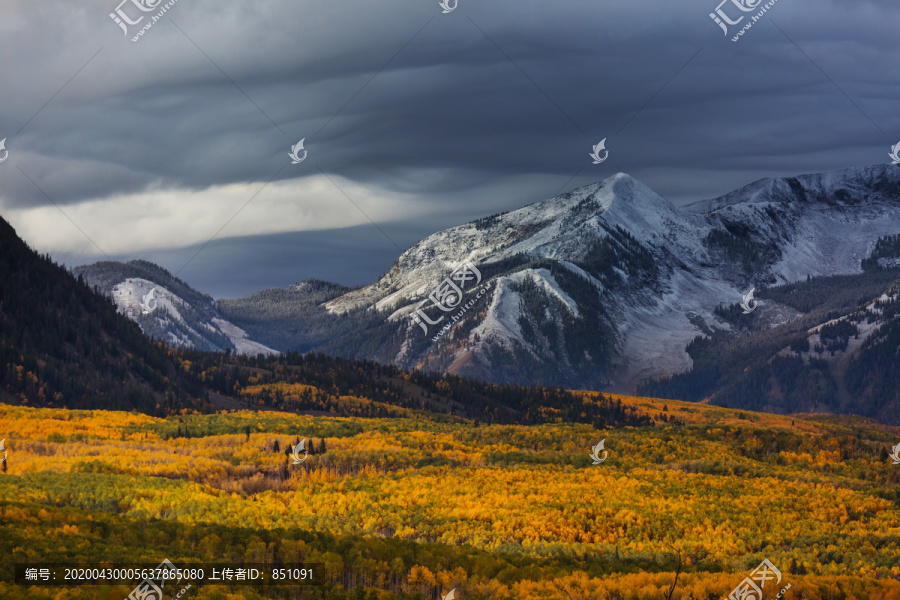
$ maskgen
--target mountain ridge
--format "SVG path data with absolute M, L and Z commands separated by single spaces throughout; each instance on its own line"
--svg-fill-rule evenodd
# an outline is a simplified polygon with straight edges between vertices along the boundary
M 436 232 L 404 251 L 388 272 L 371 284 L 350 290 L 326 283 L 322 293 L 290 288 L 217 303 L 230 321 L 276 349 L 316 350 L 348 358 L 373 360 L 407 369 L 436 370 L 500 383 L 539 384 L 630 393 L 644 381 L 688 372 L 695 363 L 687 349 L 698 335 L 740 335 L 741 329 L 726 314 L 750 288 L 788 285 L 808 278 L 863 274 L 863 265 L 881 239 L 900 233 L 900 170 L 891 165 L 874 165 L 824 173 L 758 180 L 718 198 L 676 207 L 624 172 L 547 200 Z M 802 316 L 797 310 L 772 298 L 760 298 L 753 326 L 762 332 Z M 478 269 L 477 285 L 454 294 L 447 305 L 435 306 L 431 294 L 465 264 Z

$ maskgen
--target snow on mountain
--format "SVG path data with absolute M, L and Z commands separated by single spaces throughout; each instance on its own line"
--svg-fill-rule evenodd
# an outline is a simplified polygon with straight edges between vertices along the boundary
M 218 303 L 142 262 L 142 269 L 118 267 L 112 280 L 94 268 L 93 278 L 105 281 L 123 307 L 133 307 L 150 282 L 156 284 L 165 324 L 157 319 L 155 335 L 200 347 L 234 347 L 246 352 L 314 350 L 342 356 L 393 363 L 401 367 L 444 371 L 501 383 L 531 383 L 632 392 L 639 382 L 690 370 L 693 363 L 685 348 L 698 336 L 721 332 L 737 333 L 734 321 L 725 318 L 749 289 L 796 282 L 814 276 L 862 273 L 862 261 L 871 257 L 879 238 L 900 232 L 900 168 L 886 164 L 797 177 L 760 180 L 724 196 L 677 208 L 631 176 L 620 174 L 548 200 L 437 232 L 403 252 L 389 271 L 372 285 L 351 289 L 313 280 Z M 771 328 L 798 318 L 798 310 L 763 298 L 753 316 L 757 327 Z M 469 264 L 478 270 L 480 281 L 450 279 L 455 270 Z M 433 293 L 442 288 L 453 291 L 435 306 Z M 875 261 L 896 260 L 889 252 Z M 464 284 L 459 296 L 450 284 Z M 138 321 L 149 328 L 145 315 Z
M 861 272 L 860 262 L 870 253 L 877 238 L 897 232 L 897 211 L 900 198 L 900 169 L 892 165 L 877 165 L 790 178 L 761 180 L 718 199 L 699 202 L 684 208 L 687 213 L 705 215 L 710 223 L 726 228 L 753 226 L 750 236 L 780 248 L 781 259 L 770 269 L 779 282 L 792 282 L 808 276 L 823 276 Z
M 718 307 L 736 304 L 751 287 L 791 282 L 811 276 L 861 273 L 861 264 L 881 236 L 900 233 L 900 170 L 892 166 L 875 166 L 791 178 L 762 180 L 717 199 L 699 202 L 680 210 L 625 173 L 543 202 L 438 232 L 408 249 L 380 281 L 328 301 L 325 309 L 334 316 L 365 308 L 385 323 L 353 338 L 357 347 L 363 338 L 368 351 L 358 352 L 349 344 L 333 344 L 329 350 L 352 356 L 393 362 L 403 367 L 440 369 L 502 382 L 531 382 L 632 391 L 641 380 L 688 370 L 692 362 L 685 349 L 692 339 L 711 330 L 732 330 L 732 326 L 715 313 Z M 465 260 L 476 265 L 493 289 L 436 341 L 432 339 L 454 314 L 430 307 L 429 294 Z M 774 326 L 798 315 L 792 308 L 761 302 L 761 322 Z M 410 321 L 424 299 L 429 318 L 448 317 L 425 332 Z
M 478 336 L 483 340 L 480 347 L 490 344 L 496 344 L 509 351 L 514 351 L 518 346 L 534 352 L 525 339 L 518 318 L 520 313 L 521 297 L 517 290 L 510 285 L 511 281 L 505 278 L 501 278 L 496 285 L 489 306 L 487 306 L 484 321 L 473 330 L 471 340 Z M 491 366 L 488 362 L 486 369 Z
M 650 268 L 657 263 L 695 263 L 705 256 L 703 241 L 706 225 L 702 217 L 682 213 L 643 184 L 620 173 L 611 179 L 493 218 L 452 228 L 428 237 L 403 254 L 392 270 L 380 282 L 328 302 L 328 309 L 337 313 L 367 304 L 375 310 L 393 309 L 390 321 L 410 316 L 414 309 L 462 260 L 470 260 L 486 273 L 501 267 L 489 302 L 483 302 L 483 318 L 465 340 L 453 336 L 454 353 L 443 360 L 448 364 L 470 351 L 476 355 L 504 353 L 512 360 L 520 352 L 549 370 L 555 361 L 573 362 L 560 346 L 564 332 L 534 335 L 547 314 L 532 314 L 534 324 L 523 326 L 522 287 L 525 280 L 536 285 L 536 294 L 566 309 L 571 319 L 580 320 L 582 309 L 552 273 L 560 267 L 592 289 L 595 304 L 606 291 L 606 325 L 585 334 L 606 336 L 594 348 L 596 354 L 607 356 L 615 345 L 623 352 L 618 361 L 626 381 L 646 374 L 643 363 L 648 356 L 658 357 L 664 370 L 680 369 L 690 365 L 683 348 L 698 332 L 684 315 L 687 310 L 700 311 L 711 324 L 718 321 L 711 312 L 722 299 L 740 298 L 741 291 L 723 282 L 705 282 L 696 274 L 680 273 L 669 287 L 659 287 L 659 278 L 646 281 L 654 290 L 641 289 L 642 269 L 620 268 L 636 252 Z M 470 373 L 491 378 L 491 360 L 475 360 L 483 366 Z M 528 268 L 528 263 L 548 260 L 553 268 Z M 404 366 L 418 366 L 422 356 L 406 360 Z M 406 350 L 392 357 L 396 361 L 410 354 Z M 409 335 L 423 335 L 421 330 L 408 330 Z M 587 368 L 601 367 L 588 359 Z M 661 332 L 668 341 L 660 345 Z M 590 348 L 583 356 L 592 357 Z
M 665 292 L 656 301 L 643 306 L 635 306 L 630 310 L 620 308 L 621 320 L 618 324 L 618 331 L 621 341 L 617 375 L 612 383 L 614 387 L 623 391 L 632 391 L 634 385 L 643 380 L 665 374 L 681 372 L 690 368 L 692 363 L 685 349 L 692 339 L 703 332 L 697 321 L 712 327 L 731 329 L 713 313 L 718 304 L 732 303 L 738 298 L 739 291 L 724 281 L 700 277 L 686 271 L 676 271 L 669 278 Z
M 148 301 L 147 307 L 161 308 L 180 323 L 184 323 L 184 319 L 178 311 L 176 304 L 184 305 L 183 301 L 163 287 L 149 280 L 140 278 L 129 278 L 114 286 L 112 290 L 112 296 L 120 312 L 129 315 L 146 314 L 143 306 L 144 300 L 152 293 L 152 299 Z
M 233 324 L 223 319 L 213 318 L 212 321 L 219 330 L 228 337 L 237 353 L 241 354 L 254 356 L 260 354 L 270 355 L 273 354 L 280 354 L 279 352 L 259 343 L 249 339 L 245 331 Z
M 244 330 L 221 317 L 212 298 L 198 292 L 157 265 L 143 261 L 134 261 L 127 263 L 103 262 L 75 268 L 74 274 L 83 276 L 88 283 L 98 287 L 112 298 L 119 311 L 138 323 L 145 334 L 162 340 L 174 347 L 185 347 L 216 351 L 230 349 L 243 354 L 278 354 L 278 351 L 250 339 Z

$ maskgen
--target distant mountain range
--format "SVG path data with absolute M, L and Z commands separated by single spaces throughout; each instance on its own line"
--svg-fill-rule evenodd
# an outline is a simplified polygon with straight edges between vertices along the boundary
M 719 198 L 677 208 L 636 180 L 623 174 L 512 212 L 491 216 L 434 234 L 403 253 L 387 274 L 371 285 L 355 289 L 313 280 L 235 300 L 212 301 L 151 263 L 100 263 L 74 270 L 108 294 L 150 334 L 171 343 L 211 349 L 230 347 L 241 353 L 308 350 L 478 378 L 499 383 L 536 384 L 630 392 L 637 388 L 660 395 L 774 410 L 841 410 L 880 416 L 900 402 L 867 368 L 864 356 L 891 351 L 896 281 L 900 276 L 900 246 L 892 236 L 900 235 L 900 168 L 890 165 L 854 168 L 822 174 L 762 180 Z M 148 316 L 133 310 L 142 295 L 156 286 L 161 309 Z M 737 303 L 754 287 L 759 304 L 747 316 Z M 805 374 L 789 382 L 783 372 Z
M 229 352 L 212 352 L 182 347 L 175 349 L 145 336 L 137 324 L 117 310 L 117 305 L 83 280 L 29 248 L 6 221 L 0 218 L 0 373 L 0 404 L 128 411 L 138 411 L 158 416 L 223 410 L 272 410 L 374 418 L 411 417 L 447 423 L 467 419 L 488 423 L 546 423 L 558 421 L 592 423 L 596 428 L 684 424 L 673 415 L 651 413 L 623 404 L 621 399 L 543 387 L 502 386 L 435 373 L 404 373 L 395 367 L 314 353 L 243 356 Z M 206 298 L 186 288 L 183 283 L 150 264 L 130 264 L 130 275 L 153 276 L 197 303 L 198 308 L 182 304 L 182 299 L 165 291 L 162 304 L 146 299 L 150 292 L 136 287 L 117 288 L 116 300 L 131 317 L 171 313 L 168 307 L 177 304 L 181 317 L 219 319 Z M 204 432 L 185 425 L 171 436 L 188 437 Z M 314 295 L 318 282 L 302 286 L 300 292 Z M 132 291 L 141 295 L 138 311 L 132 311 Z M 110 274 L 109 265 L 90 272 Z M 252 426 L 241 429 L 249 435 Z

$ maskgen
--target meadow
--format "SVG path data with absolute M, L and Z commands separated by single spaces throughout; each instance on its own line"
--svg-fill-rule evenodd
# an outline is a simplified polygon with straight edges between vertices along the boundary
M 130 590 L 121 586 L 66 588 L 23 587 L 9 581 L 13 562 L 188 562 L 320 563 L 326 571 L 327 584 L 315 587 L 237 587 L 205 585 L 190 590 L 189 598 L 220 600 L 235 598 L 434 599 L 456 587 L 460 600 L 487 598 L 586 600 L 656 600 L 670 595 L 671 599 L 723 599 L 766 557 L 792 586 L 785 597 L 836 600 L 900 599 L 900 465 L 892 465 L 886 451 L 900 440 L 900 431 L 861 418 L 814 415 L 776 416 L 673 401 L 616 396 L 616 400 L 654 418 L 655 426 L 600 429 L 588 424 L 491 425 L 409 410 L 388 418 L 335 417 L 249 410 L 156 418 L 137 413 L 0 406 L 0 434 L 9 449 L 7 472 L 0 474 L 0 557 L 7 572 L 0 582 L 0 598 L 44 599 L 125 598 Z M 292 466 L 284 451 L 305 437 L 315 450 L 303 464 Z M 587 454 L 603 438 L 609 457 L 595 466 Z

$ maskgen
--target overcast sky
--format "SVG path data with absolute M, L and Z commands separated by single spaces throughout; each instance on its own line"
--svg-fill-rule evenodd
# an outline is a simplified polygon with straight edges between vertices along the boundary
M 511 210 L 625 171 L 677 205 L 724 194 L 757 179 L 887 162 L 890 147 L 900 141 L 900 37 L 900 5 L 894 0 L 779 0 L 735 43 L 730 38 L 765 5 L 759 0 L 727 0 L 720 8 L 729 19 L 745 18 L 726 35 L 710 17 L 720 0 L 494 1 L 459 0 L 454 11 L 444 14 L 437 0 L 324 1 L 268 0 L 179 0 L 134 43 L 131 38 L 166 4 L 151 0 L 4 0 L 0 8 L 0 132 L 10 156 L 0 166 L 0 212 L 31 246 L 70 266 L 106 259 L 156 261 L 198 289 L 218 297 L 232 297 L 313 277 L 354 285 L 370 282 L 388 269 L 400 252 L 435 231 L 500 211 Z M 590 148 L 605 137 L 609 159 L 592 165 Z M 302 137 L 308 158 L 295 165 L 287 154 Z M 110 15 L 118 9 L 133 22 L 126 36 Z

